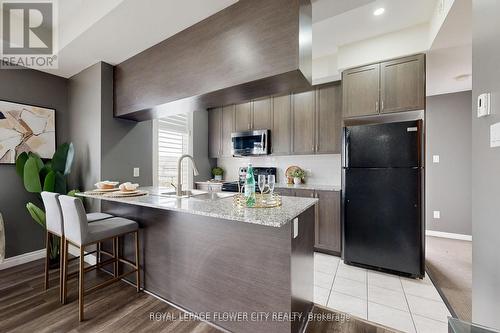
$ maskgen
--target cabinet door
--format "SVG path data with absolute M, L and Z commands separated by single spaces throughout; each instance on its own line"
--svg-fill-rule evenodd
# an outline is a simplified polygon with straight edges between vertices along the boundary
M 315 151 L 315 132 L 314 134 L 315 126 L 315 95 L 314 91 L 309 91 L 293 95 L 293 129 L 292 152 L 295 154 L 313 154 Z
M 347 70 L 343 72 L 342 80 L 343 112 L 344 117 L 352 117 L 379 114 L 379 81 L 380 64 L 375 64 L 358 68 Z
M 271 125 L 271 98 L 263 98 L 265 99 L 253 100 L 252 125 L 252 129 L 258 130 L 263 129 L 270 129 Z
M 425 108 L 425 55 L 421 54 L 415 56 L 407 57 L 382 63 L 381 69 L 381 113 L 386 113 L 416 110 L 421 110 Z
M 221 139 L 222 131 L 221 127 L 222 115 L 222 108 L 216 108 L 208 110 L 208 123 L 209 145 L 209 158 L 217 158 L 221 156 Z
M 295 189 L 294 191 L 294 195 L 297 197 L 314 197 L 314 190 L 300 189 Z
M 246 102 L 248 103 L 238 104 L 235 107 L 235 130 L 236 132 L 247 131 L 251 129 L 251 102 Z
M 234 132 L 234 120 L 235 108 L 236 107 L 233 105 L 222 107 L 222 134 L 221 141 L 222 139 L 221 150 L 221 156 L 227 157 L 232 155 L 232 150 L 231 152 L 232 146 L 231 133 Z
M 281 195 L 282 196 L 294 196 L 294 192 L 293 189 L 285 188 L 277 188 L 276 187 L 275 192 Z
M 341 85 L 339 83 L 334 85 L 326 86 L 318 89 L 316 95 L 317 95 L 316 110 L 316 153 L 340 153 L 341 147 L 341 130 L 342 126 L 341 122 L 342 114 Z
M 339 253 L 341 252 L 341 227 L 340 204 L 340 192 L 326 191 L 316 191 L 316 195 L 319 200 L 315 232 L 315 247 L 322 250 Z
M 291 95 L 272 97 L 272 118 L 271 141 L 271 150 L 272 154 L 277 154 L 286 155 L 290 153 L 291 147 Z

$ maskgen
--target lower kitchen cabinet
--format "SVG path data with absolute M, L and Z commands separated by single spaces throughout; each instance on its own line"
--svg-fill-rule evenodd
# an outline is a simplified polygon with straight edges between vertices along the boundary
M 342 238 L 341 229 L 341 203 L 340 192 L 336 191 L 326 191 L 286 188 L 277 188 L 275 191 L 283 196 L 312 197 L 318 198 L 319 202 L 317 206 L 315 229 L 315 250 L 331 254 L 340 255 L 341 253 L 341 242 Z
M 319 200 L 318 211 L 315 228 L 315 248 L 320 251 L 333 252 L 340 254 L 341 250 L 341 230 L 340 197 L 340 192 L 326 191 L 316 191 L 315 194 Z

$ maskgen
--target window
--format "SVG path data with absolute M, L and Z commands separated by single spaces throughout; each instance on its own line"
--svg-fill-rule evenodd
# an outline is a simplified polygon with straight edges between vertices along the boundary
M 191 128 L 191 114 L 179 114 L 159 119 L 154 121 L 154 145 L 154 186 L 171 187 L 171 183 L 177 184 L 177 163 L 180 156 L 184 154 L 190 154 Z M 190 188 L 193 180 L 190 162 L 187 159 L 183 161 L 181 169 L 182 181 L 184 188 Z

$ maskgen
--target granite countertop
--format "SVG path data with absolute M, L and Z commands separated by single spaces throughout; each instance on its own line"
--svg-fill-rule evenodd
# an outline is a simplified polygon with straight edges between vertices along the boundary
M 162 196 L 161 192 L 170 191 L 172 189 L 162 188 L 144 187 L 139 189 L 150 192 L 148 195 L 135 197 L 121 198 L 117 198 L 79 193 L 77 195 L 83 197 L 137 205 L 147 207 L 182 212 L 197 215 L 206 216 L 240 222 L 250 223 L 272 227 L 282 227 L 309 208 L 317 203 L 318 199 L 312 198 L 288 197 L 282 197 L 282 206 L 274 208 L 239 208 L 233 206 L 233 197 L 229 197 L 213 200 L 201 200 L 194 197 L 186 198 L 177 198 Z
M 298 189 L 310 190 L 327 191 L 341 191 L 341 185 L 333 185 L 311 184 L 307 184 L 309 183 L 297 185 L 293 184 L 280 183 L 275 185 L 275 188 L 279 188 Z

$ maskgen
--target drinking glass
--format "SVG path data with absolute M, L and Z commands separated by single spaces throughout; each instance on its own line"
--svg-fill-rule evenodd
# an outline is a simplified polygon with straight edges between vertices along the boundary
M 270 194 L 272 195 L 274 191 L 275 183 L 275 175 L 268 175 L 268 183 L 267 183 L 268 185 Z
M 264 175 L 258 175 L 258 186 L 261 193 L 261 195 L 262 195 L 265 189 L 266 183 L 266 176 Z

